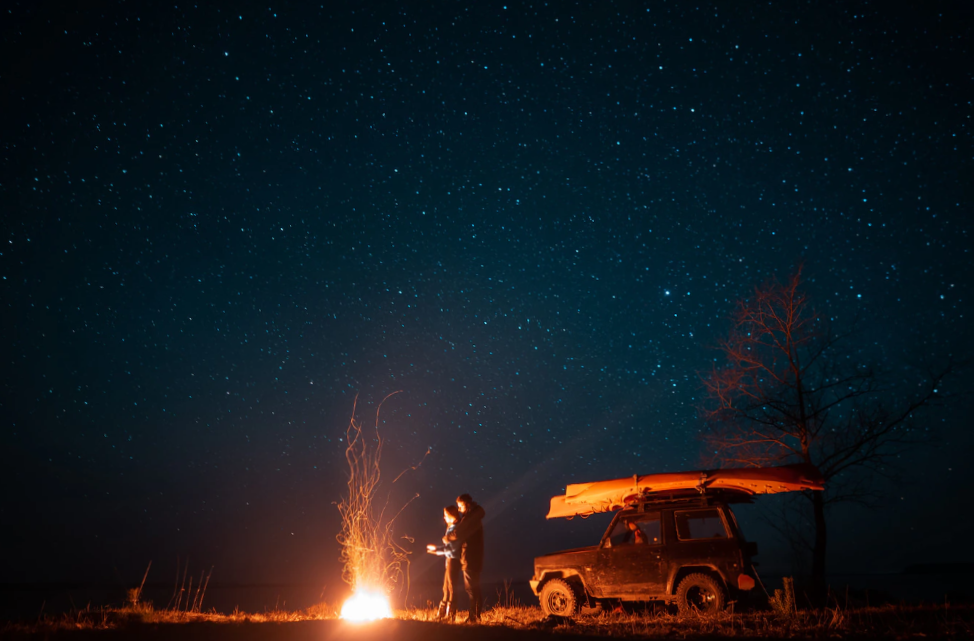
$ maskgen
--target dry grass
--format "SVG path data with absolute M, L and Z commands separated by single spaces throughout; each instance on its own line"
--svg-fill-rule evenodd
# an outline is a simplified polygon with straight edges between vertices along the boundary
M 694 639 L 721 637 L 780 639 L 834 638 L 839 639 L 920 639 L 927 638 L 960 639 L 974 638 L 974 607 L 967 605 L 890 606 L 858 608 L 834 608 L 799 610 L 787 618 L 770 611 L 727 613 L 709 617 L 682 617 L 660 609 L 608 611 L 574 620 L 545 618 L 538 606 L 525 606 L 515 603 L 494 606 L 482 615 L 481 625 L 560 634 L 649 639 L 667 637 Z M 179 610 L 156 610 L 150 605 L 131 605 L 120 608 L 85 609 L 57 617 L 47 617 L 30 624 L 8 624 L 0 633 L 43 634 L 61 630 L 107 630 L 141 624 L 175 624 L 200 622 L 223 623 L 278 623 L 338 619 L 340 604 L 321 603 L 305 610 L 295 611 L 276 610 L 259 613 L 235 612 L 228 614 Z M 434 621 L 435 608 L 413 608 L 396 612 L 396 618 L 417 621 Z M 455 625 L 461 625 L 467 613 L 460 612 Z
M 773 611 L 758 611 L 743 613 L 727 613 L 705 617 L 685 617 L 660 609 L 604 611 L 596 615 L 571 620 L 546 618 L 538 607 L 498 605 L 482 614 L 481 624 L 525 630 L 539 630 L 576 635 L 634 638 L 650 638 L 675 637 L 684 639 L 726 637 L 778 639 L 827 638 L 847 639 L 868 638 L 890 639 L 925 638 L 967 639 L 974 638 L 974 608 L 968 605 L 958 606 L 890 606 L 848 609 L 837 607 L 814 610 L 799 610 L 787 618 Z M 435 608 L 396 612 L 400 618 L 423 621 L 434 621 Z M 457 621 L 462 622 L 467 614 L 460 611 Z
M 229 614 L 175 609 L 156 609 L 150 604 L 142 603 L 120 607 L 87 608 L 66 613 L 59 616 L 45 616 L 32 623 L 9 623 L 0 628 L 0 633 L 12 631 L 31 632 L 48 632 L 58 630 L 104 630 L 120 628 L 133 624 L 174 624 L 204 622 L 219 623 L 261 623 L 337 619 L 340 611 L 340 604 L 323 602 L 302 610 L 293 611 L 278 609 L 255 613 L 249 613 L 236 610 Z

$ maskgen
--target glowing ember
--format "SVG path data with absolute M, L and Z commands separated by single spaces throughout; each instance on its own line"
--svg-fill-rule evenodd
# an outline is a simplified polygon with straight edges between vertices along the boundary
M 342 619 L 354 622 L 361 622 L 387 618 L 392 618 L 393 614 L 387 597 L 377 592 L 365 590 L 358 590 L 342 606 L 341 615 Z

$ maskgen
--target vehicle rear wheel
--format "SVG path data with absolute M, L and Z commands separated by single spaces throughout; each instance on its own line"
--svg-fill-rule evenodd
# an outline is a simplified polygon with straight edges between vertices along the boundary
M 569 582 L 562 579 L 552 579 L 543 586 L 540 596 L 540 604 L 543 611 L 547 616 L 568 617 L 575 617 L 580 611 L 580 598 L 574 587 Z
M 680 614 L 686 615 L 693 614 L 713 614 L 723 610 L 725 603 L 725 593 L 719 582 L 709 575 L 700 573 L 695 573 L 687 576 L 680 582 L 676 592 L 677 602 Z

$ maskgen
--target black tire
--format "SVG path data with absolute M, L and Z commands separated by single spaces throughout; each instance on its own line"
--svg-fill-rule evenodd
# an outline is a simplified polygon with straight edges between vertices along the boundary
M 676 591 L 677 603 L 681 615 L 688 615 L 715 614 L 724 610 L 726 601 L 725 592 L 719 581 L 706 574 L 696 573 L 687 576 L 681 580 Z
M 567 617 L 575 617 L 579 613 L 581 600 L 574 586 L 562 579 L 551 579 L 543 586 L 539 598 L 542 610 L 546 616 Z

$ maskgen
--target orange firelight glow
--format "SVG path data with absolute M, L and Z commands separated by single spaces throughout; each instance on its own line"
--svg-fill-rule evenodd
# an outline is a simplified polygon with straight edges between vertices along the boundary
M 364 622 L 393 617 L 392 611 L 388 598 L 384 595 L 376 591 L 366 590 L 358 590 L 342 605 L 341 619 L 353 622 Z

